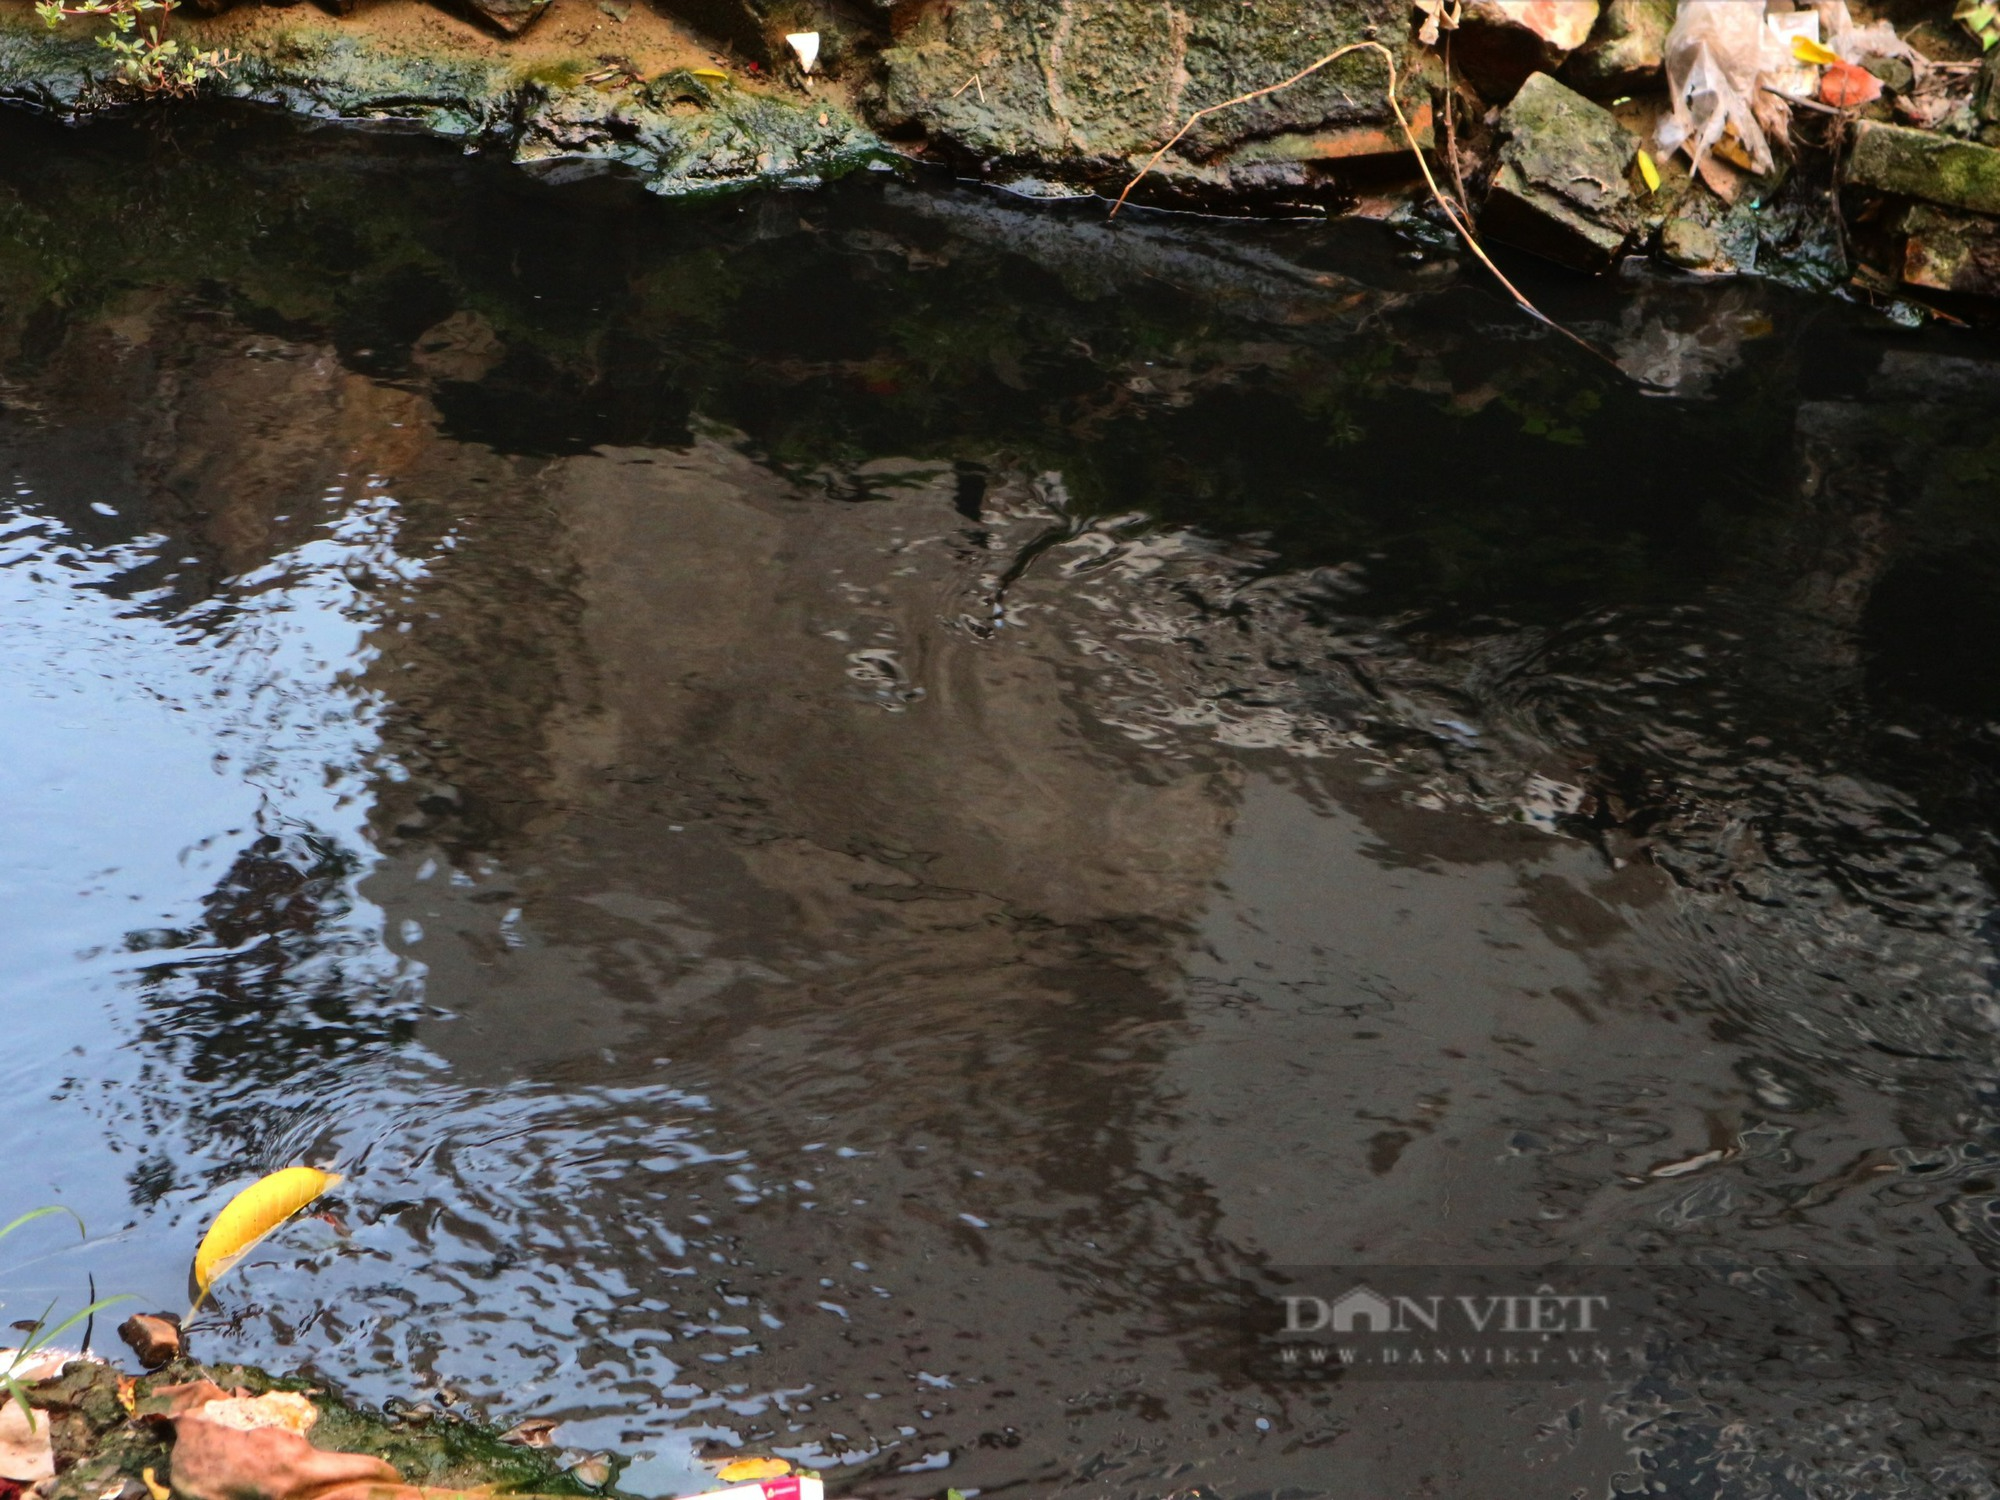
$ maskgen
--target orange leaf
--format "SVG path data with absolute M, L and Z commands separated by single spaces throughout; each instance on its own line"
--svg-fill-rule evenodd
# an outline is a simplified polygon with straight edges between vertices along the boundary
M 1845 61 L 1837 61 L 1826 66 L 1820 85 L 1820 96 L 1823 102 L 1838 108 L 1856 108 L 1878 99 L 1883 91 L 1882 81 L 1863 68 Z

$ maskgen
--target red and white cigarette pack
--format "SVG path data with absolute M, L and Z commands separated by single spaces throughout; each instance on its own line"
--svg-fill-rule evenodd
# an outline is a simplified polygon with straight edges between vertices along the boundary
M 687 1500 L 825 1500 L 823 1483 L 819 1478 L 790 1475 L 703 1493 Z

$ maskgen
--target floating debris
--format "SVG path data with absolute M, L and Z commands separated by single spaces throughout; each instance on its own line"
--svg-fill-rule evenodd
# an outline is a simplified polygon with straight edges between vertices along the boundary
M 342 1181 L 340 1175 L 296 1165 L 271 1173 L 240 1191 L 223 1209 L 197 1248 L 194 1264 L 194 1279 L 203 1298 L 217 1280 L 263 1238 Z

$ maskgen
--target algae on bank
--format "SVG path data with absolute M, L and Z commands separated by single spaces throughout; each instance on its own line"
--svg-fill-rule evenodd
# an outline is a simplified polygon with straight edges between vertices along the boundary
M 690 67 L 709 64 L 704 44 L 662 16 L 623 24 L 610 36 L 604 15 L 516 42 L 500 43 L 448 17 L 414 7 L 388 7 L 372 26 L 301 8 L 247 10 L 212 20 L 175 23 L 226 44 L 239 58 L 210 91 L 216 96 L 276 107 L 307 118 L 423 130 L 557 175 L 614 168 L 637 173 L 656 194 L 679 196 L 740 187 L 811 185 L 842 174 L 880 153 L 879 142 L 838 95 L 759 85 L 742 75 L 698 89 L 686 85 Z M 69 25 L 50 32 L 27 7 L 0 3 L 0 100 L 74 119 L 119 106 L 129 97 L 116 81 L 114 61 L 86 26 Z
M 526 31 L 501 38 L 422 0 L 388 0 L 340 17 L 307 8 L 199 0 L 222 14 L 175 21 L 198 46 L 225 45 L 240 58 L 213 92 L 310 118 L 420 131 L 561 179 L 615 169 L 667 196 L 820 184 L 860 165 L 915 157 L 1040 198 L 1115 191 L 1197 112 L 1239 101 L 1200 120 L 1147 174 L 1143 192 L 1171 204 L 1394 219 L 1428 234 L 1409 143 L 1393 125 L 1379 55 L 1364 50 L 1317 67 L 1339 48 L 1373 41 L 1393 54 L 1415 140 L 1491 238 L 1593 271 L 1635 252 L 1702 275 L 1754 274 L 1890 300 L 1892 316 L 1920 316 L 1895 284 L 1981 294 L 2000 255 L 1996 171 L 1994 62 L 1976 100 L 1963 62 L 1948 99 L 1929 64 L 1886 86 L 1899 108 L 1955 108 L 1934 130 L 1893 123 L 1887 101 L 1867 106 L 1880 118 L 1800 119 L 1794 160 L 1760 179 L 1716 161 L 1661 155 L 1657 181 L 1642 185 L 1633 157 L 1654 135 L 1663 101 L 1613 95 L 1660 78 L 1669 0 L 1579 0 L 1548 25 L 1538 8 L 1465 0 L 1450 70 L 1442 48 L 1422 44 L 1401 0 L 1190 0 L 1155 11 L 1124 0 L 894 0 L 835 13 L 828 0 L 546 0 Z M 120 103 L 113 61 L 79 25 L 50 35 L 23 0 L 0 0 L 0 98 L 75 119 Z M 1900 230 L 1909 199 L 1960 212 L 1947 253 Z M 810 77 L 774 38 L 783 27 L 817 28 L 826 45 Z
M 443 1409 L 408 1407 L 393 1413 L 372 1413 L 347 1402 L 320 1380 L 276 1377 L 249 1365 L 214 1365 L 181 1358 L 127 1386 L 113 1365 L 74 1359 L 60 1375 L 29 1388 L 31 1406 L 49 1421 L 57 1473 L 36 1490 L 38 1500 L 102 1500 L 108 1495 L 143 1500 L 149 1490 L 145 1473 L 172 1487 L 172 1446 L 166 1425 L 151 1418 L 167 1406 L 158 1391 L 201 1379 L 255 1396 L 275 1390 L 308 1395 L 319 1414 L 313 1429 L 313 1445 L 327 1451 L 366 1454 L 388 1461 L 411 1483 L 456 1490 L 492 1486 L 495 1492 L 533 1491 L 539 1494 L 582 1496 L 597 1493 L 567 1473 L 551 1452 L 507 1444 L 491 1427 Z

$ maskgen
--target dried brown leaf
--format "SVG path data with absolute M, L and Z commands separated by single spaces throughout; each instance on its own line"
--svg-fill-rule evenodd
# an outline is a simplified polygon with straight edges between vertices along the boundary
M 9 1399 L 0 1409 L 0 1479 L 31 1483 L 51 1477 L 54 1473 L 50 1423 L 45 1414 L 34 1418 L 16 1401 Z
M 177 1419 L 171 1478 L 174 1494 L 184 1500 L 318 1500 L 328 1492 L 353 1486 L 401 1486 L 398 1472 L 384 1460 L 366 1455 L 328 1452 L 314 1448 L 302 1435 L 276 1426 L 245 1430 L 202 1419 L 198 1409 Z

